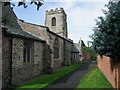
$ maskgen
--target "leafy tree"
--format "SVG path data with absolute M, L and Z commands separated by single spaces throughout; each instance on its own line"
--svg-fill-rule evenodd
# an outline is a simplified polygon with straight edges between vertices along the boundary
M 35 4 L 37 6 L 37 10 L 39 10 L 39 9 L 43 4 L 44 0 L 31 0 L 30 4 Z M 26 5 L 26 0 L 21 0 L 18 2 L 18 6 L 23 6 L 25 8 L 29 7 Z M 12 7 L 12 8 L 16 5 L 12 2 L 10 1 L 12 0 L 8 0 L 8 2 L 4 2 L 5 7 L 7 5 L 11 5 Z
M 110 2 L 105 6 L 109 9 L 107 10 L 103 10 L 105 16 L 102 16 L 98 17 L 97 24 L 96 22 L 96 27 L 94 27 L 94 34 L 92 36 L 93 42 L 93 46 L 95 50 L 98 54 L 102 56 L 103 55 L 107 56 L 111 58 L 113 58 L 113 59 L 118 61 L 120 59 L 118 59 L 120 55 L 120 1 L 116 2 Z

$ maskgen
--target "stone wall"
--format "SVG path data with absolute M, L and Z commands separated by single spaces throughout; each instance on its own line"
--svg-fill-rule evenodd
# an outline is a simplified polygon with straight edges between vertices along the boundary
M 54 69 L 55 69 L 63 65 L 63 63 L 66 63 L 66 66 L 68 62 L 70 66 L 71 62 L 71 55 L 72 43 L 70 43 L 70 42 L 66 40 L 54 33 L 48 30 L 47 29 L 46 27 L 38 25 L 36 25 L 24 22 L 25 21 L 18 20 L 18 21 L 20 25 L 23 29 L 24 30 L 30 33 L 39 37 L 41 37 L 45 39 L 46 41 L 46 49 L 47 53 L 46 51 L 47 54 L 44 55 L 46 55 L 45 60 L 48 61 L 50 66 L 48 66 L 48 65 L 44 63 L 45 65 Z M 54 50 L 54 46 L 55 38 L 58 38 L 59 44 L 59 58 L 55 59 L 54 58 L 54 54 L 53 56 Z
M 116 62 L 118 63 L 112 62 L 115 61 L 110 58 L 105 56 L 102 57 L 98 56 L 97 59 L 97 64 L 100 69 L 104 74 L 109 81 L 111 83 L 114 88 L 120 88 L 120 63 Z
M 43 47 L 44 47 L 43 43 L 34 41 L 35 42 L 31 41 L 35 44 L 33 44 L 34 52 L 33 50 L 34 54 L 33 52 L 34 56 L 34 59 L 32 61 L 28 62 L 23 62 L 23 49 L 24 45 L 23 47 L 24 40 L 19 38 L 14 38 L 13 41 L 13 47 L 12 51 L 13 49 L 12 58 L 12 84 L 15 85 L 19 84 L 25 81 L 35 77 L 36 76 L 40 75 L 42 73 L 43 67 Z
M 7 36 L 4 36 L 3 39 L 3 52 L 2 50 L 3 56 L 3 64 L 2 62 L 3 68 L 2 66 L 3 70 L 3 87 L 6 86 L 11 85 L 9 84 L 16 85 L 23 83 L 25 81 L 35 77 L 42 74 L 43 70 L 43 55 L 44 43 L 35 41 L 33 42 L 34 44 L 34 60 L 31 61 L 33 62 L 26 62 L 28 63 L 23 62 L 23 50 L 24 44 L 23 44 L 25 39 L 15 38 L 14 37 L 12 42 L 12 38 Z M 11 46 L 12 44 L 12 48 Z
M 76 63 L 80 62 L 80 58 L 81 58 L 79 54 L 80 53 L 72 53 L 72 63 Z
M 2 62 L 3 84 L 9 86 L 6 84 L 18 85 L 37 76 L 41 75 L 41 73 L 47 70 L 47 67 L 49 67 L 53 69 L 56 69 L 60 67 L 64 64 L 65 65 L 70 65 L 71 63 L 71 55 L 72 43 L 68 41 L 64 38 L 52 32 L 46 27 L 38 25 L 27 23 L 24 22 L 20 20 L 19 19 L 17 23 L 17 17 L 9 6 L 4 7 L 1 9 L 4 9 L 4 12 L 2 13 L 4 21 L 3 23 L 9 28 L 13 28 L 17 30 L 22 30 L 22 29 L 27 32 L 42 39 L 44 38 L 46 41 L 46 43 L 39 42 L 23 38 L 16 37 L 13 35 L 11 36 L 7 35 L 3 35 L 2 41 L 3 40 L 2 44 L 3 44 L 2 53 L 3 59 L 2 57 L 3 64 Z M 33 57 L 31 61 L 29 62 L 24 62 L 24 49 L 25 41 L 31 42 L 33 46 L 32 45 L 33 51 Z M 61 22 L 57 22 L 61 26 L 58 26 L 59 31 L 63 30 L 63 28 L 67 30 L 64 26 L 66 23 Z M 54 57 L 56 56 L 52 53 L 56 53 L 55 50 L 55 43 L 57 44 L 58 48 L 58 53 L 59 57 L 57 58 Z M 64 19 L 67 18 L 63 14 L 59 15 L 58 14 L 59 19 Z M 67 34 L 67 31 L 65 31 L 65 34 Z M 62 27 L 61 25 L 62 23 L 63 25 Z M 1 43 L 1 39 L 0 37 L 0 41 Z M 59 21 L 61 20 L 57 20 Z
M 44 65 L 43 69 L 44 68 L 43 72 L 45 73 L 49 71 L 46 70 L 49 70 L 47 69 L 51 67 L 51 50 L 49 45 L 50 43 L 50 36 L 46 29 L 46 27 L 42 26 L 29 23 L 25 22 L 21 20 L 18 20 L 19 25 L 21 26 L 23 30 L 27 32 L 32 34 L 33 35 L 44 38 L 46 41 L 45 45 L 44 43 L 44 48 L 43 48 L 45 52 L 42 54 L 44 55 L 43 58 L 44 62 L 43 60 L 43 67 Z
M 71 65 L 72 57 L 71 58 L 72 54 L 71 55 L 73 44 L 65 40 L 64 41 L 64 65 Z
M 26 74 L 23 72 L 21 72 L 22 68 L 24 71 L 23 66 L 23 57 L 24 43 L 23 39 L 15 38 L 13 38 L 13 40 L 12 45 L 13 43 L 12 48 L 12 84 L 14 85 L 19 83 L 23 81 L 24 80 L 23 77 L 27 78 L 25 76 Z M 22 74 L 24 73 L 24 75 Z
M 45 36 L 44 37 L 46 36 L 44 32 L 46 28 L 42 26 L 29 23 L 25 22 L 22 20 L 17 20 L 19 24 L 22 28 L 24 31 L 28 32 L 37 36 L 41 37 Z
M 54 10 L 46 11 L 46 17 L 45 26 L 49 27 L 50 29 L 51 30 L 57 34 L 63 37 L 66 37 L 67 39 L 67 33 L 68 35 L 67 30 L 67 17 L 63 9 L 64 8 L 57 9 L 57 8 Z M 52 18 L 55 17 L 56 19 L 56 25 L 54 26 L 52 26 Z
M 2 49 L 2 77 L 3 87 L 10 84 L 11 82 L 11 68 L 12 70 L 11 66 L 12 68 L 11 63 L 11 42 L 12 38 L 8 36 L 5 36 L 3 32 L 2 41 L 3 46 Z
M 43 73 L 51 73 L 51 54 L 50 56 L 51 52 L 50 54 L 50 48 L 48 44 L 46 43 L 45 42 L 44 47 L 43 51 L 44 49 L 43 58 Z
M 51 52 L 51 67 L 55 69 L 59 67 L 61 67 L 62 64 L 64 59 L 63 52 L 63 45 L 64 47 L 63 43 L 63 39 L 59 38 L 58 36 L 51 33 L 49 33 L 50 40 L 49 41 L 49 45 Z M 55 39 L 58 38 L 59 50 L 59 58 L 56 58 L 55 60 L 54 55 L 54 47 Z M 57 53 L 57 52 L 56 51 L 56 53 Z
M 18 20 L 19 25 L 21 26 L 23 30 L 33 35 L 44 38 L 45 39 L 48 44 L 49 42 L 49 38 L 50 40 L 48 33 L 46 29 L 48 29 L 46 27 L 38 25 L 25 22 L 21 20 Z

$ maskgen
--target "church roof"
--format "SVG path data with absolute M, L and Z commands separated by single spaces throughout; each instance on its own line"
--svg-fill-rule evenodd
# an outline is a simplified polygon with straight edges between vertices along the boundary
M 22 30 L 18 30 L 11 28 L 7 27 L 9 28 L 3 27 L 2 26 L 2 31 L 3 29 L 5 33 L 11 36 L 19 37 L 33 40 L 45 42 L 45 40 L 43 38 L 35 36 L 29 33 Z
M 3 8 L 2 12 L 3 10 L 2 15 L 2 16 L 5 21 L 1 23 L 3 24 L 1 25 L 5 25 L 1 27 L 3 28 L 2 29 L 5 33 L 5 34 L 15 37 L 25 38 L 28 39 L 40 41 L 45 41 L 43 38 L 33 35 L 30 33 L 23 31 L 23 30 L 19 24 L 18 25 L 17 17 L 12 9 L 9 5 L 5 6 L 4 7 L 4 3 L 0 4 L 1 6 L 2 4 L 2 10 Z
M 42 25 L 32 24 L 32 23 L 25 22 L 24 20 L 18 19 L 18 21 L 21 26 L 23 30 L 29 30 L 30 29 L 30 27 L 33 27 L 31 28 L 31 31 L 35 31 L 36 30 L 37 31 L 38 30 L 39 31 L 41 29 L 45 28 L 44 30 L 47 30 L 49 33 L 51 33 L 71 43 L 73 43 L 73 41 L 67 38 L 65 38 L 55 33 L 56 33 L 50 30 L 49 27 L 43 26 Z M 38 33 L 37 33 L 38 34 Z M 38 35 L 37 36 L 38 36 Z
M 73 44 L 72 53 L 79 53 L 78 46 L 78 44 L 76 43 Z
M 52 31 L 47 27 L 47 29 L 46 30 L 51 33 L 67 41 L 71 43 L 73 43 L 73 41 L 72 40 L 61 36 Z

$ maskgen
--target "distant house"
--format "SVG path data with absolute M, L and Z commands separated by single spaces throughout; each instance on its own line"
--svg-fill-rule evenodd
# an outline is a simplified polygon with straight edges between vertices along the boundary
M 72 52 L 72 58 L 73 62 L 79 62 L 83 60 L 82 45 L 83 46 L 84 45 L 83 40 L 80 39 L 78 43 L 74 43 L 73 45 Z

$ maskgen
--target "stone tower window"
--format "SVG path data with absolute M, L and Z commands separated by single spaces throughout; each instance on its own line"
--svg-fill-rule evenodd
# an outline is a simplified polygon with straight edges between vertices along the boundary
M 54 43 L 54 59 L 60 58 L 59 57 L 59 41 L 57 37 L 56 36 Z
M 31 62 L 33 58 L 33 43 L 29 41 L 25 40 L 24 43 L 24 53 L 23 62 Z
M 56 26 L 56 18 L 54 16 L 52 19 L 52 26 Z

